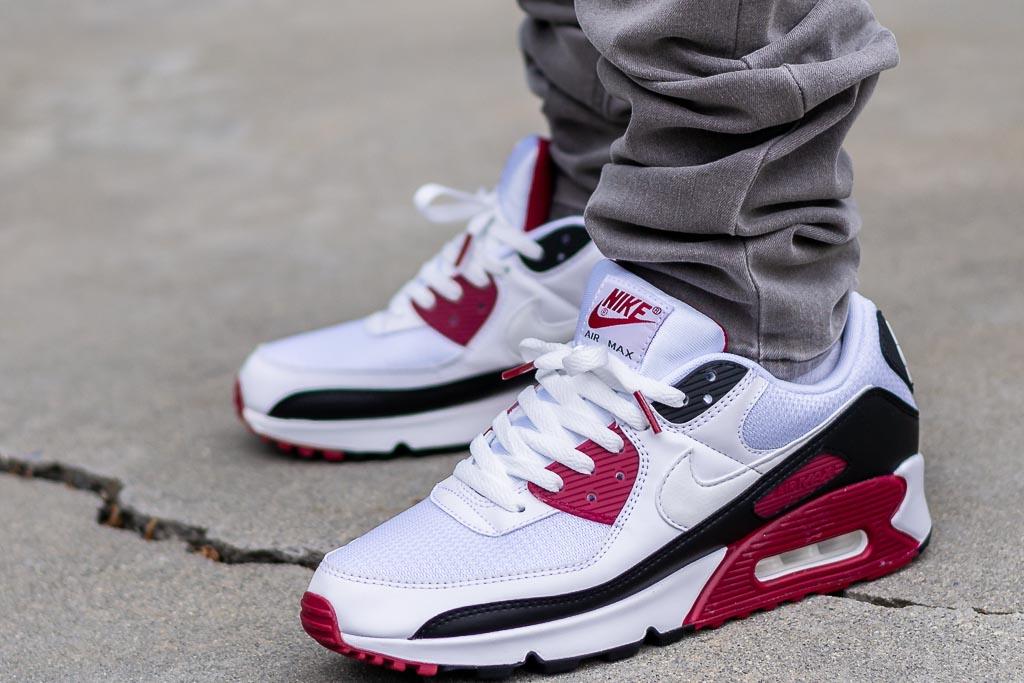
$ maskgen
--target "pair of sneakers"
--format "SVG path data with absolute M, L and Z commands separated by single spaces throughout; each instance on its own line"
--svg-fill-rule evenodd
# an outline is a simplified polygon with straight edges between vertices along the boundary
M 470 455 L 419 504 L 324 557 L 300 603 L 305 631 L 325 647 L 366 662 L 425 675 L 462 668 L 500 677 L 527 663 L 546 671 L 563 671 L 590 657 L 622 658 L 648 643 L 669 643 L 682 635 L 813 593 L 827 593 L 895 571 L 921 553 L 931 532 L 918 444 L 918 415 L 905 362 L 887 322 L 871 302 L 855 293 L 835 366 L 814 384 L 783 382 L 747 358 L 728 353 L 726 334 L 716 322 L 599 255 L 579 216 L 550 221 L 551 169 L 545 140 L 529 137 L 514 149 L 495 192 L 461 193 L 430 184 L 417 193 L 416 202 L 432 220 L 467 220 L 469 226 L 397 294 L 385 310 L 364 319 L 262 345 L 244 362 L 236 389 L 236 408 L 253 432 L 298 456 L 333 459 L 470 447 Z

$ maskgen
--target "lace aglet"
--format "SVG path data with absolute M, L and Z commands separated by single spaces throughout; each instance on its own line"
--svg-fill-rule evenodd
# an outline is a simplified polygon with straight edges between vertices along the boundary
M 646 399 L 640 391 L 635 391 L 633 395 L 639 407 L 644 414 L 654 433 L 658 435 L 662 431 L 658 422 L 649 404 Z
M 472 234 L 466 234 L 453 267 L 459 268 L 464 261 L 468 253 L 472 240 Z
M 501 378 L 502 380 L 507 381 L 532 371 L 536 369 L 532 361 L 514 367 L 507 370 L 502 373 Z

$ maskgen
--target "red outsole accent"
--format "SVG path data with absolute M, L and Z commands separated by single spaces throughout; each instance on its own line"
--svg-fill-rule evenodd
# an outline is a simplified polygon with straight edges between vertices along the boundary
M 577 448 L 594 460 L 595 470 L 589 475 L 583 474 L 557 463 L 553 463 L 546 468 L 561 476 L 564 484 L 562 489 L 556 492 L 550 492 L 537 486 L 531 482 L 528 487 L 531 493 L 540 500 L 562 511 L 593 521 L 609 525 L 614 523 L 630 495 L 639 469 L 639 456 L 635 446 L 616 424 L 611 428 L 623 439 L 625 446 L 621 454 L 608 451 L 590 440 Z
M 825 594 L 838 591 L 858 581 L 869 580 L 894 572 L 911 561 L 919 553 L 919 542 L 892 527 L 891 520 L 906 495 L 906 481 L 899 476 L 888 475 L 851 485 L 815 499 L 773 521 L 729 547 L 726 556 L 696 601 L 684 623 L 695 628 L 715 627 L 732 618 L 744 617 L 755 611 L 772 608 L 783 602 L 798 600 L 810 594 Z M 764 582 L 757 579 L 754 570 L 760 560 L 839 536 L 862 529 L 868 536 L 867 548 L 855 557 L 822 566 L 799 571 Z
M 346 643 L 339 629 L 335 612 L 330 602 L 322 596 L 307 591 L 303 596 L 301 602 L 300 620 L 306 633 L 324 647 L 343 655 L 371 665 L 384 667 L 400 672 L 407 671 L 423 676 L 435 676 L 438 672 L 439 665 L 406 660 L 356 648 Z
M 755 514 L 765 519 L 769 519 L 818 490 L 845 470 L 847 462 L 838 456 L 826 454 L 816 456 L 757 501 L 754 507 Z
M 327 461 L 338 462 L 345 460 L 345 452 L 338 450 L 324 449 L 292 443 L 257 433 L 244 418 L 243 408 L 244 404 L 239 382 L 236 378 L 234 386 L 233 399 L 235 410 L 238 417 L 248 430 L 257 436 L 265 443 L 274 447 L 282 453 L 296 456 L 303 459 L 313 459 L 320 458 Z
M 322 459 L 331 462 L 340 462 L 346 460 L 346 455 L 343 451 L 330 449 L 324 449 L 301 445 L 292 443 L 264 435 L 258 435 L 262 441 L 274 447 L 283 454 L 291 455 L 306 460 Z

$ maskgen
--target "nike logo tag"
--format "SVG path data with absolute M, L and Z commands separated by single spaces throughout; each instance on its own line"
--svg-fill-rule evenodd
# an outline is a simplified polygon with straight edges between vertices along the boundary
M 619 289 L 615 288 L 608 295 L 603 302 L 593 309 L 588 320 L 588 325 L 595 329 L 628 324 L 654 324 L 656 320 L 643 318 L 649 311 L 657 317 L 661 312 L 660 307 L 653 306 L 641 299 Z M 609 316 L 609 313 L 616 313 L 618 316 Z
M 591 302 L 596 302 L 588 316 L 582 319 L 578 339 L 606 348 L 632 367 L 638 369 L 652 339 L 673 308 L 654 288 L 641 282 L 632 282 L 617 275 L 607 275 L 595 292 Z

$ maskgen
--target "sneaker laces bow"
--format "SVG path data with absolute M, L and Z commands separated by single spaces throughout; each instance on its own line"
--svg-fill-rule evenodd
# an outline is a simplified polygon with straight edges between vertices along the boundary
M 506 221 L 500 210 L 498 193 L 480 188 L 474 194 L 434 183 L 429 183 L 419 188 L 413 196 L 414 205 L 427 220 L 434 224 L 469 221 L 463 233 L 446 244 L 436 256 L 426 262 L 415 277 L 400 289 L 389 303 L 387 311 L 395 313 L 407 310 L 411 302 L 422 308 L 432 308 L 438 295 L 455 302 L 463 295 L 463 285 L 455 278 L 460 275 L 473 286 L 483 288 L 489 285 L 491 276 L 507 272 L 508 266 L 504 257 L 516 253 L 530 259 L 540 259 L 545 251 L 536 241 Z
M 455 466 L 455 477 L 492 502 L 511 513 L 525 510 L 522 497 L 528 482 L 553 493 L 564 486 L 561 477 L 546 467 L 552 461 L 589 476 L 594 470 L 593 459 L 577 449 L 581 436 L 610 452 L 621 452 L 626 447 L 623 438 L 607 421 L 607 414 L 616 422 L 641 432 L 650 428 L 660 431 L 648 400 L 676 407 L 687 404 L 686 394 L 673 386 L 643 375 L 612 356 L 602 347 L 544 342 L 529 338 L 521 343 L 521 354 L 536 371 L 537 386 L 528 387 L 520 393 L 514 410 L 501 412 L 492 422 L 491 429 L 475 438 L 470 447 L 471 456 Z

